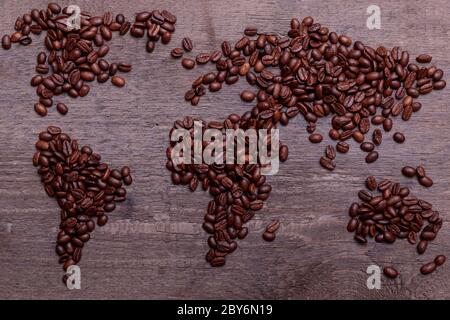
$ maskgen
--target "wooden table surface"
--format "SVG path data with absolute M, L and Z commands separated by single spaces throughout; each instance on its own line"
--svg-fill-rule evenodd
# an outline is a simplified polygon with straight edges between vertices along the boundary
M 98 14 L 110 10 L 130 17 L 136 12 L 148 9 L 167 8 L 178 16 L 177 30 L 170 46 L 159 45 L 153 54 L 145 53 L 145 42 L 128 37 L 113 39 L 108 61 L 130 61 L 134 67 L 125 88 L 119 89 L 108 84 L 94 85 L 88 97 L 76 100 L 65 97 L 57 100 L 68 104 L 71 112 L 63 118 L 54 109 L 47 118 L 39 118 L 33 111 L 36 95 L 29 82 L 34 70 L 36 53 L 43 48 L 42 42 L 36 41 L 29 47 L 0 52 L 0 298 L 67 299 L 162 299 L 166 298 L 195 299 L 430 299 L 450 298 L 450 267 L 448 263 L 426 278 L 418 273 L 419 267 L 441 253 L 449 254 L 450 230 L 446 223 L 424 256 L 418 257 L 413 246 L 398 240 L 393 246 L 371 242 L 364 246 L 358 245 L 346 230 L 348 208 L 369 174 L 398 181 L 412 189 L 413 193 L 433 204 L 447 221 L 450 204 L 450 168 L 447 161 L 450 150 L 449 88 L 420 99 L 424 107 L 408 122 L 395 120 L 393 132 L 402 130 L 408 139 L 399 146 L 386 134 L 377 163 L 366 165 L 362 151 L 352 142 L 349 154 L 337 156 L 337 170 L 329 174 L 317 163 L 328 141 L 329 119 L 320 122 L 317 130 L 328 138 L 318 146 L 308 143 L 304 119 L 297 118 L 281 131 L 281 139 L 290 147 L 290 156 L 277 175 L 268 178 L 274 190 L 263 210 L 249 224 L 250 234 L 228 258 L 224 268 L 212 268 L 204 260 L 207 236 L 201 227 L 209 195 L 199 190 L 194 195 L 185 188 L 172 185 L 165 167 L 165 153 L 169 130 L 173 121 L 187 115 L 201 116 L 206 120 L 221 120 L 231 112 L 241 114 L 251 107 L 238 99 L 240 91 L 249 87 L 244 81 L 203 98 L 199 106 L 193 108 L 182 99 L 193 79 L 213 67 L 209 65 L 186 72 L 170 55 L 170 49 L 179 45 L 183 36 L 190 36 L 195 44 L 195 53 L 217 49 L 223 40 L 237 41 L 248 24 L 267 32 L 288 32 L 290 18 L 310 15 L 331 29 L 371 45 L 400 46 L 415 56 L 422 53 L 432 54 L 434 63 L 450 75 L 450 57 L 448 53 L 450 3 L 446 1 L 376 1 L 381 9 L 381 30 L 368 30 L 366 25 L 368 1 L 263 0 L 241 1 L 159 1 L 127 0 L 97 1 L 79 0 L 74 2 L 84 10 Z M 135 182 L 129 189 L 129 199 L 114 211 L 105 227 L 96 229 L 83 253 L 81 264 L 82 290 L 69 291 L 61 283 L 62 269 L 53 248 L 60 216 L 55 200 L 47 197 L 31 162 L 37 134 L 49 124 L 58 125 L 85 144 L 90 144 L 113 167 L 131 165 Z M 47 2 L 42 0 L 2 0 L 0 4 L 0 34 L 10 33 L 16 18 L 34 7 L 43 8 Z M 399 279 L 387 281 L 383 277 L 381 290 L 368 290 L 366 268 L 371 264 L 396 266 L 401 273 Z M 415 180 L 402 177 L 400 171 L 403 165 L 414 165 L 423 164 L 436 184 L 430 189 L 422 188 Z M 263 227 L 274 218 L 282 221 L 276 242 L 268 243 L 261 239 Z

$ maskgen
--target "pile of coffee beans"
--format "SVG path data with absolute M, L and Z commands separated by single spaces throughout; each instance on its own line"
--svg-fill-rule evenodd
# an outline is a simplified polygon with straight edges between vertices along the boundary
M 34 110 L 41 116 L 47 116 L 49 107 L 52 107 L 54 97 L 67 93 L 71 98 L 84 97 L 89 93 L 90 89 L 89 83 L 97 80 L 98 83 L 104 83 L 110 80 L 113 85 L 119 87 L 125 87 L 125 79 L 117 75 L 118 72 L 126 73 L 132 71 L 132 65 L 128 63 L 111 63 L 104 59 L 110 49 L 107 42 L 111 40 L 115 31 L 124 37 L 130 30 L 131 36 L 140 38 L 147 34 L 148 41 L 146 47 L 148 52 L 152 52 L 160 39 L 163 44 L 170 43 L 171 35 L 175 30 L 176 17 L 166 10 L 161 11 L 157 10 L 138 13 L 133 24 L 126 19 L 123 14 L 115 15 L 109 11 L 101 16 L 93 16 L 86 12 L 81 12 L 80 29 L 70 29 L 65 21 L 71 18 L 67 7 L 62 9 L 57 3 L 50 3 L 47 8 L 42 10 L 34 9 L 17 19 L 15 25 L 15 32 L 11 35 L 5 35 L 2 39 L 2 47 L 6 50 L 11 49 L 11 43 L 19 43 L 23 45 L 29 45 L 32 41 L 30 34 L 40 35 L 44 30 L 46 34 L 44 44 L 49 53 L 41 52 L 37 55 L 36 75 L 31 79 L 31 85 L 35 87 L 40 101 L 34 105 Z M 64 116 L 69 111 L 66 105 L 58 102 L 56 110 Z
M 266 181 L 266 177 L 261 174 L 261 164 L 237 164 L 219 164 L 215 163 L 211 165 L 203 164 L 179 164 L 175 165 L 172 158 L 172 150 L 177 142 L 171 141 L 171 145 L 167 149 L 167 157 L 166 168 L 171 171 L 171 180 L 174 185 L 187 185 L 191 191 L 195 191 L 200 184 L 204 191 L 208 191 L 215 198 L 209 202 L 204 219 L 203 228 L 210 235 L 207 242 L 210 248 L 206 255 L 206 259 L 212 266 L 217 267 L 225 264 L 225 256 L 233 252 L 237 247 L 236 239 L 244 239 L 248 233 L 248 228 L 244 226 L 257 212 L 263 208 L 263 203 L 268 199 L 272 188 Z M 231 114 L 224 122 L 211 122 L 207 123 L 202 120 L 189 117 L 176 121 L 170 133 L 169 138 L 174 129 L 188 129 L 193 136 L 194 128 L 194 121 L 202 121 L 203 130 L 210 128 L 221 130 L 225 134 L 225 129 L 253 129 L 257 127 L 257 119 L 248 112 L 242 116 Z M 267 241 L 275 240 L 275 234 L 281 223 L 275 221 L 267 227 L 263 237 Z M 286 146 L 280 146 L 280 162 L 287 159 L 287 150 Z M 269 128 L 272 122 L 269 118 L 263 126 Z M 191 141 L 192 157 L 194 157 L 194 140 Z M 224 141 L 224 153 L 226 149 L 226 141 Z M 268 143 L 269 152 L 272 144 Z M 238 156 L 246 155 L 235 155 L 235 161 Z M 205 143 L 203 149 L 209 145 Z
M 349 213 L 350 219 L 347 226 L 348 232 L 355 233 L 354 237 L 356 241 L 363 244 L 367 243 L 367 237 L 374 238 L 376 242 L 393 243 L 398 239 L 407 239 L 408 242 L 416 246 L 418 254 L 422 254 L 426 251 L 429 242 L 435 239 L 443 223 L 438 211 L 434 210 L 431 204 L 410 194 L 410 190 L 406 187 L 402 187 L 399 183 L 394 183 L 388 180 L 382 180 L 378 184 L 375 177 L 371 176 L 366 179 L 366 186 L 368 190 L 360 190 L 358 196 L 362 202 L 352 204 L 349 209 Z M 391 278 L 395 278 L 399 273 L 392 267 L 386 267 L 384 273 Z M 424 274 L 431 273 L 437 267 L 423 267 L 426 272 L 420 271 Z M 446 259 L 441 257 L 437 260 L 442 263 Z M 372 194 L 374 190 L 379 190 L 379 194 Z
M 301 113 L 307 122 L 307 130 L 310 135 L 309 140 L 313 143 L 319 143 L 323 140 L 321 135 L 315 132 L 318 119 L 331 115 L 330 138 L 337 141 L 336 149 L 340 152 L 348 152 L 349 146 L 344 141 L 351 138 L 361 144 L 361 149 L 367 152 L 366 163 L 372 163 L 378 159 L 379 155 L 375 148 L 381 144 L 383 135 L 379 128 L 374 129 L 370 143 L 366 137 L 372 126 L 381 126 L 386 133 L 393 128 L 393 118 L 399 116 L 406 121 L 421 108 L 421 103 L 413 100 L 420 96 L 445 87 L 447 83 L 443 79 L 443 71 L 435 66 L 421 66 L 410 62 L 410 54 L 396 46 L 390 50 L 382 46 L 375 49 L 358 41 L 353 42 L 347 35 L 339 35 L 318 23 L 311 17 L 306 17 L 301 22 L 295 18 L 291 20 L 291 24 L 286 37 L 267 33 L 260 33 L 253 27 L 246 28 L 243 37 L 234 44 L 224 41 L 219 51 L 197 57 L 197 63 L 209 61 L 216 65 L 216 70 L 206 73 L 195 80 L 190 90 L 186 92 L 185 97 L 193 105 L 197 105 L 208 87 L 213 92 L 221 89 L 224 83 L 230 85 L 235 83 L 244 76 L 248 83 L 258 89 L 257 93 L 246 90 L 241 95 L 241 99 L 246 102 L 252 102 L 256 97 L 257 103 L 251 112 L 260 119 L 272 119 L 274 124 L 288 125 L 289 119 Z M 320 159 L 320 163 L 325 169 L 332 170 L 336 167 L 333 159 L 326 156 Z M 416 61 L 422 64 L 431 62 L 431 56 L 421 54 Z M 184 68 L 191 69 L 196 65 L 191 58 L 183 61 Z M 393 138 L 401 144 L 405 139 L 402 133 L 397 133 Z M 278 68 L 280 72 L 275 72 L 273 68 Z
M 48 196 L 56 199 L 61 210 L 60 215 L 61 219 L 60 230 L 57 236 L 56 252 L 64 270 L 80 262 L 84 245 L 91 238 L 90 233 L 95 230 L 95 225 L 104 226 L 108 220 L 108 216 L 116 207 L 116 203 L 125 201 L 127 192 L 124 186 L 132 185 L 132 178 L 130 168 L 125 166 L 120 170 L 112 169 L 105 163 L 101 162 L 101 156 L 93 151 L 89 146 L 80 147 L 77 140 L 71 138 L 68 134 L 63 133 L 59 127 L 49 126 L 46 131 L 40 133 L 36 146 L 37 150 L 33 157 L 33 165 L 39 167 L 38 172 Z M 65 274 L 63 281 L 67 279 Z
M 177 19 L 175 15 L 166 10 L 158 11 L 160 10 L 155 10 L 151 11 L 146 11 L 138 13 L 132 26 L 130 32 L 131 36 L 139 38 L 147 37 L 146 50 L 150 53 L 154 51 L 157 42 L 159 41 L 163 44 L 169 44 L 173 35 L 171 34 L 175 32 L 175 26 Z
M 426 174 L 426 172 L 424 166 L 420 165 L 419 166 L 415 168 L 410 166 L 406 166 L 402 168 L 402 174 L 407 177 L 417 177 L 418 181 L 422 186 L 427 187 L 427 188 L 432 186 L 433 184 L 433 180 L 429 177 Z

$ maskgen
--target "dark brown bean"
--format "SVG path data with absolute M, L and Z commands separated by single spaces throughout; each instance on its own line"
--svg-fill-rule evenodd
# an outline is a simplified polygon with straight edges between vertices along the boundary
M 437 266 L 440 266 L 444 264 L 446 260 L 446 257 L 443 255 L 439 255 L 435 257 L 434 261 Z
M 281 162 L 285 162 L 288 158 L 289 151 L 287 146 L 286 145 L 282 145 L 279 150 L 279 157 Z
M 334 170 L 336 166 L 333 160 L 330 159 L 326 157 L 321 157 L 319 162 L 322 167 L 330 171 L 332 171 Z
M 366 152 L 370 152 L 374 150 L 375 146 L 373 143 L 369 142 L 363 142 L 360 146 L 361 150 L 365 151 Z
M 275 234 L 273 233 L 267 232 L 267 231 L 263 233 L 263 239 L 266 241 L 270 242 L 274 240 L 275 240 Z
M 418 178 L 419 182 L 422 186 L 427 187 L 427 188 L 432 186 L 433 184 L 433 180 L 430 178 L 426 176 L 424 177 L 422 177 Z
M 43 104 L 39 103 L 37 103 L 36 105 L 35 103 L 34 109 L 36 113 L 43 117 L 47 115 L 47 109 Z
M 377 160 L 379 155 L 378 152 L 374 151 L 370 151 L 366 157 L 365 161 L 368 163 L 372 163 L 376 161 Z
M 366 186 L 369 190 L 373 191 L 376 190 L 377 186 L 378 186 L 376 180 L 377 179 L 373 176 L 369 176 L 368 178 L 367 176 L 366 182 Z
M 426 250 L 428 245 L 428 241 L 422 240 L 417 244 L 417 251 L 419 254 L 423 254 Z
M 205 64 L 209 62 L 210 61 L 210 57 L 209 54 L 205 53 L 201 53 L 196 56 L 196 60 L 197 64 Z
M 333 146 L 329 145 L 328 145 L 325 150 L 325 156 L 332 160 L 334 160 L 336 157 L 336 152 Z
M 171 52 L 171 56 L 174 58 L 181 58 L 183 56 L 184 52 L 182 48 L 174 48 Z
M 405 137 L 402 133 L 398 132 L 395 132 L 393 136 L 393 140 L 398 143 L 404 143 L 405 139 Z
M 182 41 L 182 45 L 185 51 L 189 52 L 193 50 L 194 46 L 193 47 L 193 43 L 191 39 L 186 37 Z
M 242 101 L 247 102 L 251 102 L 255 99 L 255 95 L 252 91 L 246 90 L 245 90 L 241 92 L 241 97 Z
M 426 176 L 426 172 L 424 166 L 420 165 L 418 166 L 417 166 L 415 170 L 416 172 L 416 174 L 419 178 L 424 177 Z
M 374 144 L 378 146 L 379 145 L 381 144 L 382 140 L 382 133 L 380 129 L 375 129 L 373 132 L 373 139 L 372 139 Z
M 420 268 L 420 272 L 424 275 L 430 274 L 430 273 L 434 272 L 437 266 L 435 262 L 430 262 L 425 264 Z
M 310 135 L 309 136 L 309 141 L 312 143 L 318 143 L 322 142 L 323 138 L 323 136 L 319 134 L 312 134 Z
M 252 37 L 256 35 L 257 35 L 257 28 L 252 26 L 248 26 L 250 27 L 246 27 L 244 33 L 247 36 Z
M 61 103 L 58 103 L 56 107 L 58 112 L 63 115 L 66 115 L 68 112 L 68 108 L 65 104 Z
M 338 142 L 336 146 L 336 150 L 341 153 L 346 153 L 348 152 L 350 147 L 349 146 L 347 143 L 340 141 L 342 142 Z
M 182 61 L 182 65 L 184 68 L 189 70 L 194 68 L 195 66 L 195 60 L 188 58 L 183 58 Z
M 111 83 L 116 86 L 118 87 L 122 87 L 125 86 L 125 79 L 122 78 L 118 76 L 113 76 L 111 79 Z
M 406 166 L 402 168 L 402 174 L 407 177 L 414 177 L 416 174 L 416 169 L 410 166 Z
M 420 63 L 427 63 L 431 62 L 432 58 L 430 55 L 426 54 L 422 54 L 416 57 L 416 61 Z
M 384 267 L 383 272 L 387 277 L 393 279 L 397 278 L 398 274 L 399 274 L 397 270 L 392 267 L 387 266 L 389 267 Z
M 9 50 L 11 47 L 11 40 L 10 36 L 6 35 L 5 34 L 2 38 L 2 48 L 5 50 Z

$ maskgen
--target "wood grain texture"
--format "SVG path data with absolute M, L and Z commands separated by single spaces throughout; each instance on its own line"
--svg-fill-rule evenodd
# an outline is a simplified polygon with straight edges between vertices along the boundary
M 175 120 L 187 115 L 201 116 L 208 120 L 220 120 L 232 112 L 241 114 L 252 106 L 239 101 L 239 91 L 250 87 L 242 81 L 215 94 L 208 93 L 195 109 L 184 102 L 183 94 L 196 76 L 212 68 L 211 64 L 187 72 L 170 55 L 170 49 L 179 45 L 183 37 L 189 35 L 195 42 L 195 53 L 208 52 L 219 47 L 222 40 L 238 41 L 246 25 L 256 25 L 261 31 L 286 33 L 291 17 L 314 16 L 319 23 L 371 45 L 400 46 L 414 55 L 430 53 L 434 62 L 450 76 L 448 48 L 450 3 L 446 1 L 376 1 L 382 11 L 382 30 L 367 30 L 366 25 L 366 8 L 372 1 L 259 0 L 245 1 L 159 1 L 127 0 L 95 1 L 79 0 L 75 4 L 90 12 L 100 14 L 108 10 L 131 17 L 137 11 L 165 7 L 178 16 L 177 30 L 169 46 L 158 45 L 153 55 L 145 52 L 145 42 L 127 37 L 114 37 L 108 61 L 131 61 L 135 70 L 126 76 L 127 86 L 119 90 L 108 84 L 94 85 L 88 97 L 75 100 L 65 97 L 57 100 L 68 104 L 71 112 L 63 118 L 54 109 L 47 118 L 39 118 L 32 109 L 37 97 L 29 82 L 34 72 L 36 52 L 44 47 L 38 40 L 30 46 L 0 53 L 0 298 L 67 299 L 161 299 L 165 298 L 236 299 L 431 299 L 450 298 L 450 268 L 447 263 L 431 276 L 423 277 L 417 272 L 421 264 L 450 249 L 450 231 L 446 223 L 425 255 L 418 258 L 414 247 L 401 240 L 391 245 L 370 243 L 365 246 L 357 245 L 346 230 L 347 210 L 369 174 L 398 181 L 410 187 L 414 193 L 433 204 L 447 221 L 450 198 L 448 156 L 450 152 L 449 89 L 420 98 L 424 108 L 408 122 L 395 121 L 394 130 L 405 132 L 407 139 L 403 145 L 397 145 L 386 134 L 377 163 L 366 165 L 362 151 L 352 143 L 350 153 L 337 157 L 337 168 L 332 174 L 320 168 L 317 162 L 329 140 L 315 146 L 308 142 L 304 121 L 298 118 L 281 131 L 281 138 L 290 148 L 290 156 L 277 175 L 269 178 L 273 192 L 264 209 L 249 224 L 250 234 L 228 258 L 224 268 L 212 268 L 204 261 L 207 237 L 201 227 L 209 196 L 200 190 L 194 195 L 184 188 L 172 186 L 164 165 L 168 131 Z M 82 290 L 69 291 L 61 283 L 62 272 L 54 252 L 54 244 L 60 213 L 54 200 L 47 198 L 31 161 L 37 134 L 49 124 L 58 125 L 85 144 L 89 144 L 114 167 L 130 164 L 135 179 L 126 202 L 119 205 L 104 228 L 97 228 L 82 254 Z M 10 33 L 16 17 L 35 7 L 45 7 L 47 0 L 1 0 L 0 5 L 0 34 Z M 383 280 L 381 290 L 367 290 L 365 269 L 371 264 L 394 264 L 402 274 L 397 280 Z M 436 184 L 429 190 L 400 175 L 401 166 L 423 164 Z M 281 219 L 282 225 L 275 242 L 267 243 L 261 239 L 262 228 L 273 219 Z M 323 119 L 317 130 L 326 135 L 330 119 Z

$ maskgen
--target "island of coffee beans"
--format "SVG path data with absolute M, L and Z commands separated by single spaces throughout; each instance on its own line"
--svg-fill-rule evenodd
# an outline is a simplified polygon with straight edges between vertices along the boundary
M 254 27 L 245 28 L 243 37 L 234 44 L 224 40 L 219 51 L 181 58 L 194 49 L 191 38 L 184 38 L 180 47 L 172 50 L 171 56 L 179 60 L 184 68 L 193 69 L 196 65 L 213 64 L 215 68 L 195 79 L 191 88 L 185 94 L 185 99 L 195 107 L 207 90 L 214 92 L 221 90 L 224 84 L 231 85 L 243 78 L 256 90 L 243 90 L 240 96 L 244 102 L 257 104 L 242 115 L 232 114 L 222 122 L 203 123 L 205 128 L 226 129 L 270 129 L 288 125 L 291 119 L 301 114 L 307 123 L 306 129 L 311 143 L 321 143 L 324 137 L 316 131 L 316 123 L 321 118 L 331 116 L 329 135 L 337 144 L 327 146 L 318 164 L 332 172 L 336 166 L 335 159 L 338 153 L 347 153 L 350 147 L 346 140 L 354 139 L 366 153 L 365 160 L 368 164 L 377 161 L 384 133 L 392 131 L 395 117 L 407 121 L 423 106 L 415 98 L 446 87 L 442 69 L 429 64 L 432 60 L 431 55 L 421 54 L 415 58 L 417 63 L 410 61 L 410 54 L 398 47 L 389 49 L 382 46 L 374 48 L 334 32 L 314 21 L 311 16 L 300 20 L 293 18 L 286 36 L 260 32 Z M 188 185 L 193 192 L 199 184 L 214 197 L 207 206 L 203 227 L 209 235 L 206 259 L 212 266 L 225 265 L 225 257 L 237 248 L 236 239 L 243 239 L 248 233 L 246 223 L 261 209 L 271 190 L 258 164 L 195 165 L 191 164 L 174 165 L 170 157 L 173 145 L 173 141 L 167 151 L 167 166 L 174 184 Z M 416 243 L 416 234 L 421 233 L 418 247 L 422 248 L 435 237 L 442 224 L 442 219 L 429 203 L 408 195 L 410 191 L 386 180 L 377 185 L 371 180 L 371 188 L 382 190 L 382 196 L 373 196 L 367 192 L 361 192 L 364 204 L 353 204 L 348 230 L 356 233 L 355 240 L 364 244 L 368 235 L 380 242 L 392 243 L 397 238 L 407 238 L 409 242 Z M 403 174 L 417 177 L 421 185 L 430 188 L 433 182 L 420 167 L 404 169 Z M 266 228 L 263 237 L 266 241 L 273 241 L 280 222 L 276 221 Z M 427 275 L 446 260 L 440 256 L 419 270 Z M 192 130 L 193 118 L 188 117 L 175 122 L 173 127 Z M 288 159 L 288 147 L 281 143 L 280 162 Z M 392 266 L 384 268 L 386 276 L 393 278 L 399 274 Z M 403 133 L 395 132 L 392 137 L 395 142 L 402 143 L 406 140 Z
M 56 199 L 61 210 L 60 215 L 61 222 L 59 226 L 60 231 L 57 236 L 56 252 L 64 270 L 80 262 L 83 248 L 90 239 L 96 225 L 103 226 L 107 223 L 109 214 L 116 209 L 116 203 L 125 201 L 127 192 L 124 186 L 131 185 L 132 179 L 130 168 L 126 166 L 119 170 L 110 168 L 106 163 L 102 162 L 101 156 L 93 151 L 89 146 L 79 146 L 78 141 L 72 138 L 68 134 L 62 133 L 60 128 L 53 126 L 49 126 L 46 131 L 40 133 L 36 146 L 37 150 L 33 157 L 33 165 L 39 167 L 38 172 L 48 196 Z M 67 275 L 64 275 L 63 280 L 67 281 Z
M 409 53 L 398 48 L 372 47 L 333 32 L 307 16 L 304 20 L 292 19 L 286 36 L 260 32 L 254 27 L 247 27 L 242 38 L 233 44 L 225 40 L 218 51 L 193 55 L 194 42 L 186 36 L 179 46 L 169 52 L 174 59 L 180 59 L 183 68 L 190 70 L 200 65 L 212 64 L 215 68 L 195 79 L 184 98 L 196 107 L 207 90 L 216 92 L 221 90 L 224 84 L 231 85 L 243 78 L 256 90 L 244 90 L 240 95 L 243 102 L 257 104 L 241 115 L 231 114 L 223 121 L 206 122 L 190 117 L 175 121 L 173 128 L 193 130 L 194 120 L 202 121 L 204 129 L 275 129 L 280 124 L 286 127 L 291 119 L 301 114 L 305 120 L 310 143 L 320 144 L 324 137 L 316 131 L 316 123 L 321 118 L 331 116 L 329 135 L 336 145 L 327 145 L 319 163 L 325 170 L 334 171 L 337 154 L 349 152 L 348 139 L 354 139 L 366 153 L 365 162 L 372 163 L 379 159 L 379 149 L 384 135 L 392 130 L 395 117 L 407 121 L 423 106 L 415 98 L 446 87 L 442 69 L 430 64 L 432 56 L 421 53 L 412 63 Z M 178 19 L 167 10 L 138 12 L 132 24 L 121 14 L 114 16 L 110 11 L 99 17 L 82 11 L 80 29 L 69 29 L 64 21 L 70 17 L 68 9 L 51 2 L 45 10 L 34 9 L 15 20 L 15 32 L 2 38 L 2 49 L 9 50 L 15 43 L 26 46 L 32 43 L 31 35 L 46 32 L 44 44 L 48 52 L 37 53 L 36 75 L 30 80 L 40 98 L 33 108 L 39 115 L 46 116 L 56 97 L 65 93 L 74 98 L 86 96 L 90 90 L 89 82 L 105 83 L 110 80 L 117 87 L 125 87 L 125 79 L 117 74 L 132 71 L 131 64 L 124 62 L 109 62 L 104 59 L 109 51 L 108 41 L 112 40 L 113 32 L 138 38 L 146 37 L 146 51 L 151 53 L 159 41 L 168 45 Z M 62 211 L 56 250 L 65 269 L 80 261 L 82 248 L 95 227 L 94 218 L 100 226 L 107 222 L 107 213 L 115 209 L 115 202 L 125 200 L 126 191 L 122 185 L 132 183 L 129 167 L 111 171 L 89 147 L 79 148 L 77 143 L 55 126 L 40 134 L 33 163 L 37 165 L 48 195 L 57 198 Z M 174 184 L 188 185 L 193 192 L 199 185 L 213 196 L 207 207 L 203 227 L 209 235 L 206 259 L 213 267 L 225 265 L 225 257 L 237 248 L 236 240 L 245 238 L 248 233 L 246 223 L 262 208 L 272 189 L 261 172 L 261 164 L 173 164 L 171 157 L 174 141 L 167 150 L 167 166 Z M 359 196 L 362 202 L 351 205 L 348 231 L 354 232 L 356 241 L 366 244 L 368 235 L 378 242 L 392 243 L 403 238 L 416 245 L 418 253 L 423 255 L 429 241 L 434 239 L 442 225 L 442 219 L 428 202 L 409 195 L 409 189 L 386 180 L 377 183 L 374 177 L 369 177 L 365 183 L 370 191 L 360 191 Z M 424 166 L 405 166 L 401 172 L 408 177 L 416 177 L 423 187 L 432 187 L 433 181 L 425 173 Z M 445 256 L 440 255 L 420 268 L 421 274 L 429 274 L 445 262 Z M 272 221 L 261 236 L 267 241 L 273 241 L 280 226 L 280 221 Z M 281 143 L 279 156 L 281 163 L 288 159 L 288 146 Z M 386 266 L 383 274 L 394 279 L 400 273 L 392 266 Z M 406 139 L 403 133 L 395 132 L 391 138 L 400 145 Z M 56 110 L 63 115 L 69 111 L 65 104 L 56 101 Z M 372 195 L 377 188 L 382 195 Z
M 50 3 L 47 8 L 42 10 L 34 9 L 18 18 L 15 23 L 15 32 L 10 35 L 4 35 L 2 39 L 2 47 L 6 50 L 11 49 L 13 43 L 25 46 L 32 44 L 31 35 L 39 35 L 45 31 L 44 44 L 48 52 L 41 52 L 37 54 L 36 74 L 31 80 L 31 85 L 35 87 L 39 100 L 34 106 L 34 110 L 41 116 L 46 116 L 56 97 L 66 93 L 73 98 L 84 97 L 89 93 L 90 89 L 89 83 L 95 82 L 104 83 L 110 80 L 113 85 L 119 87 L 124 87 L 126 82 L 118 73 L 126 73 L 132 71 L 132 65 L 125 62 L 108 62 L 105 58 L 109 52 L 110 48 L 107 43 L 113 38 L 113 31 L 121 36 L 130 35 L 137 38 L 142 38 L 147 34 L 146 51 L 152 53 L 158 41 L 168 45 L 175 30 L 176 17 L 168 11 L 154 10 L 137 14 L 133 23 L 127 20 L 123 14 L 115 15 L 111 12 L 107 12 L 101 16 L 94 16 L 87 12 L 81 12 L 80 29 L 73 29 L 68 27 L 66 21 L 71 21 L 71 16 L 68 12 L 68 8 L 61 8 L 57 3 Z M 67 114 L 68 108 L 64 103 L 56 103 L 56 110 L 63 115 Z
M 367 237 L 374 238 L 376 242 L 393 243 L 398 239 L 406 239 L 410 244 L 415 245 L 419 255 L 424 254 L 430 241 L 434 240 L 442 226 L 443 220 L 440 216 L 438 211 L 433 209 L 432 204 L 424 200 L 418 198 L 410 194 L 410 189 L 406 187 L 402 187 L 399 183 L 394 183 L 388 180 L 383 180 L 377 183 L 375 176 L 369 176 L 366 181 L 366 188 L 369 190 L 360 190 L 358 196 L 362 202 L 352 204 L 349 209 L 349 213 L 350 219 L 347 226 L 347 230 L 355 234 L 354 239 L 358 242 L 363 244 L 367 243 Z M 398 273 L 393 267 L 385 267 L 384 272 L 388 277 L 393 278 L 397 277 Z M 421 268 L 421 273 L 426 274 L 433 272 L 437 266 L 442 265 L 445 260 L 440 263 L 435 263 L 433 269 L 430 265 L 424 272 Z M 373 194 L 377 189 L 380 194 Z

